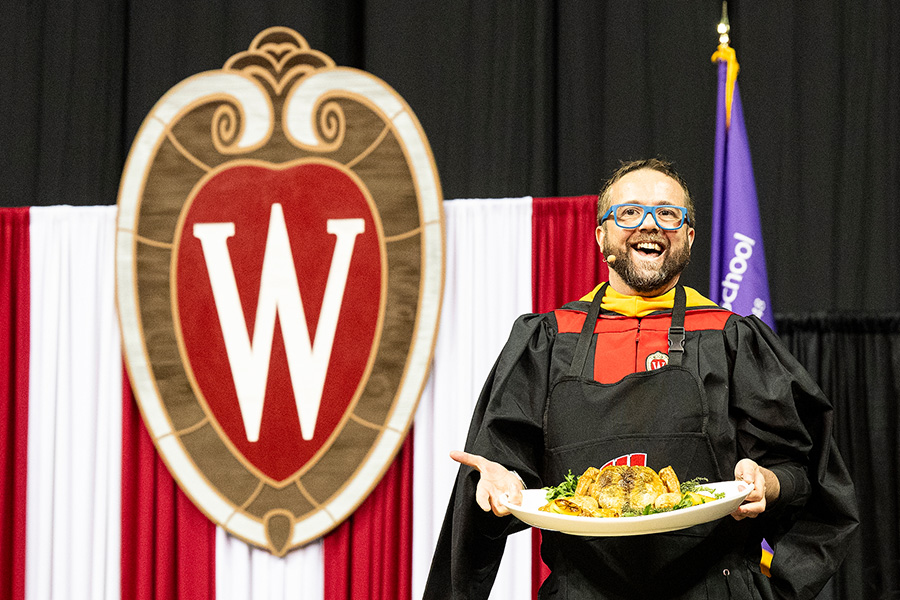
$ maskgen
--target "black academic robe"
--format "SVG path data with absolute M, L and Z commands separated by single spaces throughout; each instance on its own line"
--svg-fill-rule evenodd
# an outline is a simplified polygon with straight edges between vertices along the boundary
M 716 307 L 691 307 L 687 311 L 683 367 L 692 374 L 705 400 L 704 429 L 717 467 L 705 474 L 710 480 L 733 479 L 733 467 L 739 459 L 748 457 L 777 474 L 782 488 L 779 500 L 758 518 L 735 521 L 731 517 L 678 532 L 626 538 L 588 539 L 545 531 L 541 555 L 552 571 L 540 597 L 629 598 L 653 597 L 664 598 L 813 598 L 837 569 L 859 520 L 853 487 L 832 437 L 832 407 L 814 382 L 769 328 L 755 317 L 740 317 Z M 558 484 L 562 478 L 548 454 L 546 420 L 551 393 L 568 372 L 588 302 L 574 302 L 554 312 L 519 317 L 486 382 L 475 409 L 465 448 L 518 472 L 529 488 Z M 478 473 L 462 466 L 455 483 L 429 575 L 424 598 L 487 598 L 498 568 L 507 536 L 527 527 L 513 517 L 500 518 L 480 510 L 474 499 Z M 666 311 L 638 318 L 602 311 L 590 350 L 597 381 L 613 386 L 661 365 L 654 358 L 666 353 L 670 314 Z M 764 536 L 775 549 L 770 580 L 759 572 L 760 542 Z M 657 398 L 663 415 L 678 398 Z M 613 457 L 597 456 L 594 467 Z M 585 430 L 584 418 L 571 426 Z M 685 480 L 702 474 L 679 473 Z

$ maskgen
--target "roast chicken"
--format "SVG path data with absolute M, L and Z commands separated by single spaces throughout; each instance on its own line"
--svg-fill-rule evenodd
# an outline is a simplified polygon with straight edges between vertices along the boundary
M 578 480 L 574 496 L 559 498 L 550 502 L 539 510 L 582 516 L 617 517 L 627 513 L 639 512 L 649 505 L 659 509 L 672 508 L 682 499 L 680 484 L 671 466 L 667 466 L 658 473 L 646 466 L 629 466 L 611 465 L 601 470 L 593 467 L 588 468 Z

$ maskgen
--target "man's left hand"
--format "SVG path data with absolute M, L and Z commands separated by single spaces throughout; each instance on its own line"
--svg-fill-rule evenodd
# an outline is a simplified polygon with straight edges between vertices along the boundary
M 737 520 L 741 520 L 745 518 L 755 518 L 766 510 L 767 505 L 777 500 L 780 492 L 780 484 L 775 474 L 770 470 L 760 466 L 753 460 L 746 458 L 739 461 L 735 467 L 735 479 L 753 484 L 754 488 L 748 495 L 744 502 L 730 515 Z

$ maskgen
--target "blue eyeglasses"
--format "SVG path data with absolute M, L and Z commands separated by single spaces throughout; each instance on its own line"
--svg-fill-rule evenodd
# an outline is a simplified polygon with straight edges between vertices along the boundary
M 646 206 L 637 204 L 618 204 L 612 206 L 605 212 L 600 220 L 601 224 L 612 215 L 616 224 L 620 227 L 626 229 L 633 229 L 639 227 L 648 212 L 652 215 L 654 221 L 661 230 L 679 230 L 685 222 L 690 224 L 686 208 L 673 205 Z

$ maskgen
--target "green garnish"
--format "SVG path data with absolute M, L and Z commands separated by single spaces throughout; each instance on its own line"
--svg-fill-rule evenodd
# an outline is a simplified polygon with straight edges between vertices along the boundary
M 546 500 L 551 501 L 558 498 L 574 496 L 577 485 L 577 479 L 572 473 L 570 468 L 563 482 L 556 486 L 542 488 L 546 493 Z
M 704 492 L 708 495 L 711 495 L 717 499 L 721 499 L 725 497 L 725 492 L 716 492 L 715 489 L 701 484 L 708 481 L 708 479 L 703 477 L 698 477 L 681 483 L 680 488 L 681 493 L 684 494 L 691 492 L 699 493 Z M 690 507 L 690 504 L 685 505 Z
M 698 477 L 693 479 L 686 481 L 681 482 L 680 486 L 680 490 L 682 494 L 689 492 L 697 492 L 702 488 L 701 484 L 708 481 L 708 479 L 703 477 Z

